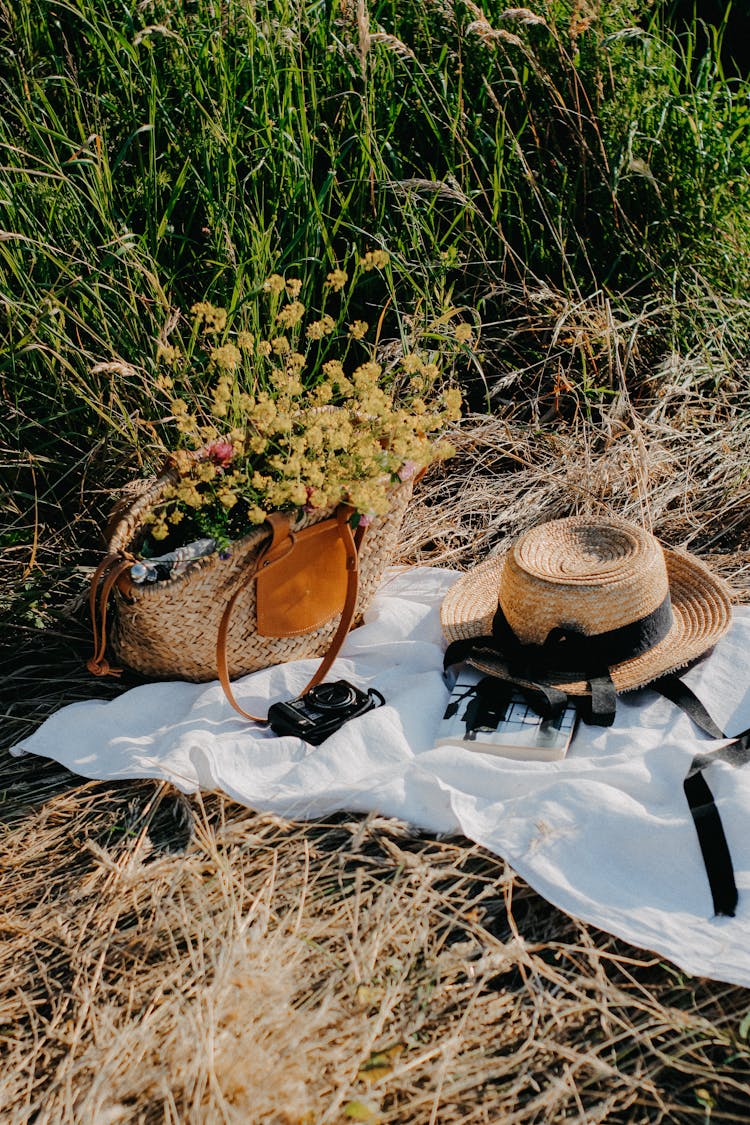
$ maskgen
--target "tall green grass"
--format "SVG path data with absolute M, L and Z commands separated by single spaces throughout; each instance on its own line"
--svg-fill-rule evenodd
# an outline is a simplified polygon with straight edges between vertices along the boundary
M 464 374 L 472 405 L 499 407 L 487 389 L 510 368 L 528 369 L 527 398 L 550 391 L 550 342 L 560 342 L 560 309 L 614 307 L 623 320 L 640 317 L 648 364 L 667 352 L 707 348 L 721 380 L 747 336 L 750 227 L 750 112 L 747 85 L 721 73 L 718 37 L 703 58 L 694 57 L 695 34 L 677 38 L 658 25 L 649 5 L 632 0 L 535 0 L 531 9 L 506 9 L 494 0 L 329 0 L 224 0 L 111 4 L 100 0 L 19 0 L 0 9 L 0 379 L 5 411 L 2 434 L 11 531 L 3 542 L 14 560 L 39 522 L 55 528 L 90 506 L 81 492 L 152 464 L 157 451 L 147 424 L 159 416 L 152 390 L 156 339 L 175 310 L 205 297 L 226 306 L 235 321 L 251 317 L 262 280 L 272 269 L 304 276 L 311 303 L 326 272 L 358 248 L 386 247 L 392 255 L 388 333 L 409 330 L 409 316 L 436 317 L 451 303 L 475 309 L 485 322 L 484 350 Z M 595 398 L 601 387 L 577 344 L 565 364 L 578 397 Z M 374 277 L 363 303 L 383 304 L 383 282 Z

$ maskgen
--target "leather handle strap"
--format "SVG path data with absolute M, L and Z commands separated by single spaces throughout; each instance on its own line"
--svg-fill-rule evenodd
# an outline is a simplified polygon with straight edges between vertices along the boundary
M 107 639 L 106 626 L 109 597 L 114 586 L 135 560 L 124 552 L 106 556 L 97 568 L 92 577 L 89 594 L 89 604 L 93 635 L 93 655 L 87 662 L 86 668 L 96 676 L 114 675 L 119 676 L 122 672 L 121 668 L 111 666 L 105 656 Z
M 266 547 L 260 553 L 252 569 L 246 573 L 238 584 L 227 602 L 219 624 L 216 647 L 216 660 L 218 676 L 223 690 L 232 707 L 246 718 L 258 722 L 265 722 L 262 717 L 255 716 L 243 710 L 237 702 L 232 692 L 228 666 L 227 647 L 227 639 L 232 612 L 239 597 L 249 584 L 254 580 L 261 569 L 267 569 L 283 559 L 293 549 L 294 537 L 290 530 L 289 519 L 280 513 L 272 513 L 269 518 L 272 530 L 272 537 Z M 285 542 L 286 550 L 280 550 Z
M 231 706 L 242 716 L 255 722 L 266 723 L 268 718 L 254 715 L 243 709 L 234 697 L 229 676 L 227 650 L 227 640 L 231 616 L 238 597 L 262 569 L 269 568 L 286 556 L 293 546 L 293 534 L 289 530 L 287 519 L 286 542 L 281 526 L 275 527 L 272 539 L 265 551 L 259 556 L 256 565 L 235 590 L 229 600 L 222 616 L 217 637 L 216 658 L 219 679 L 223 690 Z M 356 608 L 359 586 L 359 550 L 365 530 L 360 526 L 354 536 L 348 523 L 352 510 L 342 504 L 337 511 L 338 530 L 346 551 L 347 582 L 345 599 L 339 623 L 329 648 L 315 674 L 305 688 L 303 694 L 322 680 L 330 669 L 351 626 Z M 277 520 L 287 518 L 275 513 L 271 518 Z
M 319 667 L 305 689 L 306 692 L 318 684 L 325 678 L 340 650 L 353 622 L 359 590 L 359 548 L 366 528 L 358 528 L 356 538 L 352 533 L 348 520 L 349 510 L 339 508 L 337 513 L 339 533 L 346 549 L 347 582 L 346 595 L 339 624 L 327 652 L 323 658 Z

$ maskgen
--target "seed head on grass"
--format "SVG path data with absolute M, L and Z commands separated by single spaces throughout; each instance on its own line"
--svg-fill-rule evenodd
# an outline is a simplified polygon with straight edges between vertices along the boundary
M 283 277 L 279 274 L 276 273 L 269 276 L 263 283 L 262 289 L 266 292 L 277 296 L 283 292 L 285 288 L 285 282 Z
M 368 251 L 362 258 L 360 264 L 364 271 L 371 271 L 375 269 L 384 269 L 390 260 L 390 256 L 388 252 L 383 250 Z
M 346 284 L 348 279 L 348 275 L 346 271 L 342 269 L 336 269 L 328 273 L 327 278 L 327 284 L 334 292 L 338 292 L 342 290 Z
M 191 311 L 197 320 L 202 326 L 204 331 L 208 334 L 217 334 L 221 332 L 225 329 L 227 321 L 227 312 L 225 308 L 220 308 L 215 306 L 209 302 L 202 301 L 196 303 L 191 307 Z
M 211 362 L 221 371 L 226 372 L 233 372 L 237 370 L 242 361 L 242 354 L 239 348 L 231 342 L 228 342 L 211 350 L 210 355 Z
M 297 300 L 294 300 L 279 311 L 276 317 L 277 322 L 283 327 L 291 329 L 298 325 L 305 313 L 305 307 L 303 303 Z
M 320 340 L 334 331 L 336 326 L 334 319 L 329 314 L 325 314 L 318 321 L 314 321 L 307 326 L 306 333 L 307 338 L 312 341 Z
M 184 357 L 180 348 L 167 343 L 159 342 L 157 346 L 156 358 L 157 363 L 167 366 L 176 366 Z

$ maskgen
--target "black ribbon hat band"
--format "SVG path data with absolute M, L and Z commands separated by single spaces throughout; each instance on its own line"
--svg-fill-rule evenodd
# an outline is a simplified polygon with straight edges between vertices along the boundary
M 638 620 L 600 634 L 586 635 L 573 625 L 558 626 L 552 629 L 542 644 L 522 643 L 512 630 L 500 605 L 495 614 L 491 635 L 456 641 L 447 647 L 444 664 L 448 667 L 474 655 L 500 659 L 507 664 L 509 678 L 533 683 L 547 672 L 579 674 L 589 682 L 591 693 L 602 700 L 602 704 L 593 708 L 593 715 L 599 714 L 602 725 L 609 725 L 614 717 L 614 691 L 604 690 L 610 680 L 608 670 L 614 665 L 647 652 L 667 636 L 672 625 L 673 616 L 670 598 L 668 594 L 656 609 Z M 546 697 L 550 689 L 534 684 Z M 553 705 L 566 699 L 563 693 L 560 700 L 549 701 Z
M 668 592 L 662 602 L 651 612 L 635 621 L 605 632 L 591 635 L 584 633 L 574 625 L 563 625 L 553 628 L 541 645 L 522 643 L 511 628 L 500 605 L 493 620 L 492 639 L 497 648 L 511 662 L 520 662 L 528 668 L 540 671 L 572 672 L 578 670 L 600 670 L 636 657 L 648 651 L 667 636 L 673 622 L 673 616 L 670 596 Z

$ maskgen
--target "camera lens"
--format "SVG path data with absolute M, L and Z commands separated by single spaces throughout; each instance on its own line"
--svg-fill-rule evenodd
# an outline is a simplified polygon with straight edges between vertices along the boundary
M 338 682 L 318 685 L 310 690 L 306 697 L 310 704 L 321 711 L 336 710 L 347 707 L 356 702 L 356 693 L 353 687 L 342 680 Z

